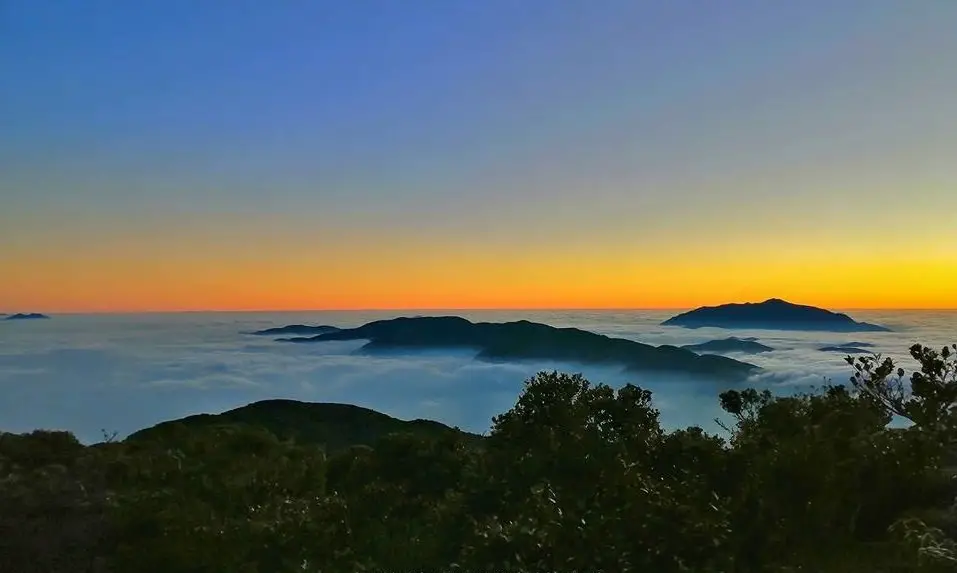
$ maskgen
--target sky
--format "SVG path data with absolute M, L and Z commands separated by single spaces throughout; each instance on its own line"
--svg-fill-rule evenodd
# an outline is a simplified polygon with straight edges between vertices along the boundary
M 100 0 L 1 0 L 0 16 L 0 312 L 124 312 L 194 310 L 438 308 L 680 308 L 775 297 L 834 308 L 956 308 L 957 299 L 957 3 L 952 0 L 649 1 L 633 0 L 414 0 L 406 1 Z

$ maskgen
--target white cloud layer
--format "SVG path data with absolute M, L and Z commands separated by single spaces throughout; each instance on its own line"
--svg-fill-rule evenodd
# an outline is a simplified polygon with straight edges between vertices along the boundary
M 275 398 L 356 403 L 402 418 L 426 417 L 479 432 L 487 430 L 492 416 L 512 407 L 526 378 L 543 369 L 582 372 L 593 381 L 617 385 L 632 382 L 652 390 L 664 424 L 670 427 L 698 424 L 713 430 L 713 418 L 719 414 L 717 396 L 728 384 L 684 377 L 625 374 L 616 369 L 552 363 L 491 364 L 473 360 L 470 352 L 438 351 L 401 356 L 373 357 L 352 355 L 362 341 L 296 345 L 241 333 L 260 328 L 295 323 L 354 325 L 396 314 L 378 313 L 219 313 L 203 314 L 120 316 L 58 316 L 54 320 L 0 325 L 0 430 L 25 431 L 40 427 L 72 430 L 84 441 L 99 440 L 102 429 L 123 435 L 158 422 L 200 412 L 218 412 L 262 399 Z M 897 326 L 898 332 L 857 334 L 795 333 L 749 331 L 732 333 L 717 329 L 688 330 L 657 325 L 667 312 L 575 312 L 459 313 L 473 320 L 505 320 L 523 318 L 560 326 L 574 326 L 654 344 L 689 344 L 733 335 L 754 336 L 777 350 L 759 355 L 729 355 L 766 368 L 748 384 L 788 392 L 822 383 L 827 378 L 842 384 L 850 373 L 841 354 L 818 351 L 819 346 L 857 341 L 874 343 L 877 351 L 903 358 L 910 343 L 925 342 L 939 346 L 957 339 L 954 313 L 905 313 L 855 317 Z

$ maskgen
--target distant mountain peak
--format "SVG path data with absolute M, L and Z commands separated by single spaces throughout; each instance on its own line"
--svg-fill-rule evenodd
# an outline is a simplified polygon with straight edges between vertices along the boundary
M 339 330 L 338 327 L 327 325 L 319 325 L 313 326 L 298 324 L 293 324 L 280 327 L 269 328 L 248 333 L 248 334 L 264 336 L 293 334 L 294 335 L 315 335 Z
M 722 339 L 713 340 L 697 344 L 683 345 L 681 348 L 687 349 L 699 353 L 703 352 L 708 353 L 741 352 L 753 354 L 772 351 L 772 347 L 762 344 L 751 338 L 740 338 L 732 336 Z
M 18 320 L 30 320 L 49 319 L 50 317 L 46 315 L 39 313 L 17 313 L 5 317 L 4 320 L 9 320 L 13 321 Z
M 771 298 L 759 303 L 731 303 L 722 305 L 701 307 L 675 316 L 663 322 L 663 325 L 697 328 L 704 327 L 787 330 L 849 332 L 889 331 L 883 326 L 856 321 L 847 315 L 812 306 L 793 303 L 779 298 Z

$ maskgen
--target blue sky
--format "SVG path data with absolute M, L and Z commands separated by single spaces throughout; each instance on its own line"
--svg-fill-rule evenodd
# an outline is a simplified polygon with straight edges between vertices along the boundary
M 314 2 L 192 1 L 62 1 L 6 0 L 0 11 L 0 190 L 11 261 L 37 260 L 3 296 L 14 301 L 48 303 L 26 295 L 30 283 L 68 275 L 57 257 L 85 247 L 92 263 L 117 274 L 139 272 L 105 254 L 117 241 L 131 241 L 185 277 L 184 245 L 165 240 L 172 234 L 193 236 L 192 243 L 241 245 L 261 241 L 264 230 L 285 240 L 357 245 L 370 236 L 408 246 L 388 264 L 422 258 L 422 244 L 446 244 L 460 252 L 461 273 L 479 266 L 475 258 L 528 246 L 528 256 L 501 267 L 502 274 L 568 252 L 595 257 L 624 243 L 670 249 L 670 259 L 690 258 L 720 242 L 727 257 L 744 245 L 765 244 L 788 256 L 805 242 L 818 251 L 832 244 L 852 245 L 851 254 L 957 241 L 944 217 L 955 204 L 957 125 L 957 2 L 946 0 L 727 1 L 394 1 Z M 680 279 L 655 261 L 641 261 L 641 252 L 621 252 L 608 260 L 656 269 L 664 288 Z M 896 222 L 920 229 L 904 238 L 873 231 Z M 223 247 L 210 248 L 209 261 L 221 260 Z M 389 281 L 416 281 L 396 270 Z M 601 268 L 600 277 L 614 277 L 613 268 Z M 242 272 L 258 272 L 254 260 Z

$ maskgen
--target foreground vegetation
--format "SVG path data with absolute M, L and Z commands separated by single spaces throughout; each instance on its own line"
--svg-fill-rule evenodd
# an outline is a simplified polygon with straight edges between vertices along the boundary
M 663 432 L 647 391 L 630 385 L 616 390 L 572 374 L 542 373 L 528 381 L 514 408 L 495 418 L 489 436 L 479 441 L 453 432 L 388 434 L 373 443 L 329 450 L 308 441 L 295 442 L 254 424 L 204 424 L 185 431 L 165 431 L 127 441 L 82 446 L 69 433 L 40 431 L 24 435 L 0 434 L 0 572 L 348 572 L 367 571 L 846 572 L 957 572 L 957 515 L 953 509 L 957 383 L 956 346 L 937 351 L 915 345 L 910 351 L 920 367 L 909 377 L 890 360 L 871 357 L 849 359 L 854 375 L 849 386 L 829 386 L 810 394 L 783 398 L 752 390 L 724 392 L 720 404 L 735 420 L 724 439 L 695 428 Z M 912 422 L 905 430 L 888 428 L 893 415 Z

